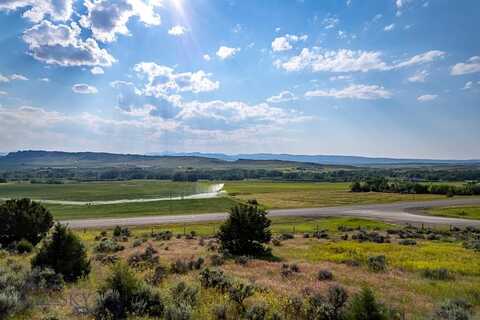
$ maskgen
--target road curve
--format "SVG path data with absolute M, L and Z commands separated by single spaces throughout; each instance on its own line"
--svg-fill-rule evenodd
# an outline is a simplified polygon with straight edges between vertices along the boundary
M 420 209 L 435 207 L 458 205 L 480 205 L 480 197 L 468 198 L 458 198 L 441 200 L 391 203 L 384 204 L 361 205 L 315 208 L 284 209 L 272 210 L 269 211 L 269 217 L 334 217 L 343 216 L 363 218 L 401 224 L 447 225 L 458 226 L 476 226 L 480 227 L 480 220 L 473 220 L 452 218 L 433 216 L 418 214 L 412 212 L 420 212 Z M 175 223 L 188 223 L 216 221 L 220 221 L 226 219 L 227 213 L 208 213 L 206 214 L 171 215 L 119 218 L 80 219 L 76 220 L 63 220 L 62 223 L 67 223 L 70 227 L 78 229 L 85 228 L 97 228 L 110 227 L 118 225 L 136 226 Z

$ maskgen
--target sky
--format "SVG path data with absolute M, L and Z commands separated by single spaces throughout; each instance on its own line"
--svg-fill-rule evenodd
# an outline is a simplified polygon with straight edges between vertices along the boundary
M 302 0 L 229 0 L 223 1 L 191 0 L 0 0 L 0 151 L 35 150 L 92 151 L 127 153 L 193 152 L 325 154 L 454 159 L 480 159 L 480 43 L 478 35 L 480 16 L 480 2 L 475 0 L 454 1 L 444 0 Z

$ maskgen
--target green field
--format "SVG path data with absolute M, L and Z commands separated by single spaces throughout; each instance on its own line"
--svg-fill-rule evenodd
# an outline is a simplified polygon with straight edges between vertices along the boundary
M 33 199 L 50 200 L 89 201 L 98 201 L 102 200 L 106 201 L 124 199 L 153 198 L 183 196 L 199 193 L 207 192 L 210 183 L 197 182 L 193 183 L 187 182 L 175 182 L 163 180 L 132 180 L 128 181 L 90 182 L 81 183 L 49 184 L 13 183 L 0 184 L 0 198 L 16 198 L 29 197 Z
M 480 219 L 480 206 L 450 206 L 448 207 L 433 208 L 426 211 L 427 214 L 438 216 L 458 218 L 473 219 Z
M 260 203 L 268 208 L 274 209 L 281 208 L 295 208 L 318 207 L 381 203 L 385 203 L 401 201 L 411 201 L 441 199 L 446 197 L 439 195 L 424 194 L 420 195 L 411 194 L 379 193 L 372 192 L 366 193 L 354 193 L 350 192 L 350 183 L 332 183 L 324 182 L 320 183 L 288 182 L 241 181 L 239 182 L 229 182 L 225 184 L 225 190 L 232 196 L 240 201 L 244 201 L 250 199 L 255 199 Z
M 72 205 L 44 204 L 52 213 L 56 219 L 64 220 L 69 219 L 100 218 L 101 217 L 130 217 L 141 216 L 181 214 L 193 214 L 202 213 L 225 212 L 237 203 L 229 197 L 221 197 L 220 198 L 179 200 L 146 202 L 113 204 L 103 205 Z

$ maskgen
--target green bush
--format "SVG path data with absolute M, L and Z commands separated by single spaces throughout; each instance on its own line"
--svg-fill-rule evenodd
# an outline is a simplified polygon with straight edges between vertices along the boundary
M 33 251 L 33 245 L 27 240 L 23 239 L 17 243 L 16 246 L 16 251 L 21 254 L 25 253 L 29 253 Z
M 35 245 L 43 239 L 53 224 L 53 217 L 50 212 L 39 203 L 30 200 L 25 198 L 26 199 L 14 200 L 7 200 L 4 204 L 0 205 L 0 243 L 2 246 L 6 246 L 24 239 Z
M 192 318 L 192 310 L 191 306 L 185 304 L 181 304 L 179 305 L 172 305 L 167 307 L 165 311 L 164 318 L 166 320 L 191 320 Z
M 124 250 L 124 246 L 119 244 L 115 241 L 110 239 L 103 239 L 94 247 L 94 251 L 98 253 L 113 253 Z
M 333 280 L 333 273 L 331 271 L 327 270 L 320 270 L 317 275 L 317 279 L 321 281 L 328 281 Z
M 217 236 L 221 244 L 221 248 L 230 254 L 236 255 L 257 256 L 266 256 L 271 255 L 270 251 L 265 248 L 263 244 L 268 243 L 271 239 L 270 220 L 266 217 L 267 213 L 256 206 L 239 205 L 232 208 L 228 218 L 221 227 Z
M 444 268 L 440 268 L 436 269 L 426 269 L 422 271 L 422 276 L 429 279 L 436 280 L 450 280 L 454 278 L 452 274 L 450 273 L 448 269 Z
M 64 285 L 64 281 L 62 275 L 57 273 L 53 270 L 49 268 L 42 269 L 38 268 L 34 268 L 28 275 L 26 281 L 29 287 L 35 290 L 48 290 L 59 291 L 63 289 Z
M 467 320 L 472 319 L 472 305 L 465 301 L 460 299 L 450 300 L 445 302 L 435 313 L 436 319 L 455 320 Z
M 20 295 L 18 291 L 11 287 L 8 287 L 0 291 L 0 319 L 6 319 L 10 315 L 14 314 L 22 308 L 22 301 Z
M 378 255 L 380 256 L 373 256 L 368 258 L 367 263 L 369 270 L 373 272 L 385 272 L 387 268 L 387 264 L 386 257 L 382 255 Z
M 347 301 L 348 296 L 344 288 L 338 286 L 334 286 L 329 288 L 327 297 L 322 296 L 318 293 L 314 293 L 307 298 L 306 315 L 308 320 L 327 319 L 335 320 L 338 319 L 344 319 L 345 315 L 345 305 Z
M 23 270 L 12 267 L 0 267 L 0 319 L 5 319 L 7 316 L 12 315 L 25 309 L 28 305 L 27 287 L 25 283 L 25 274 Z
M 192 306 L 196 305 L 198 298 L 198 288 L 191 286 L 188 285 L 184 282 L 179 282 L 178 284 L 171 288 L 171 295 L 173 300 L 176 305 L 185 304 Z
M 246 310 L 244 318 L 248 320 L 265 320 L 267 316 L 268 311 L 267 307 L 261 304 L 255 304 L 251 306 Z
M 384 305 L 376 301 L 376 299 L 372 290 L 368 288 L 364 288 L 362 291 L 355 295 L 353 297 L 348 310 L 347 319 L 352 320 L 388 320 L 388 312 Z
M 62 275 L 65 281 L 72 282 L 89 274 L 90 272 L 90 261 L 88 260 L 85 247 L 78 237 L 66 226 L 59 224 L 56 224 L 50 237 L 45 240 L 37 255 L 32 260 L 32 267 L 49 268 Z
M 224 275 L 223 271 L 219 270 L 211 270 L 207 268 L 200 273 L 200 282 L 204 288 L 215 288 L 223 293 L 228 291 L 232 284 L 230 279 Z
M 140 316 L 149 315 L 147 316 L 158 317 L 162 315 L 164 310 L 164 305 L 159 293 L 155 291 L 137 278 L 128 266 L 122 263 L 119 263 L 113 266 L 111 274 L 106 280 L 104 285 L 99 289 L 97 303 L 95 310 L 95 318 L 100 320 L 113 319 L 125 319 L 130 315 L 134 314 Z
M 242 282 L 238 282 L 234 284 L 228 289 L 228 295 L 231 301 L 232 301 L 242 310 L 246 309 L 245 308 L 244 301 L 249 297 L 251 297 L 254 293 L 254 288 L 252 285 L 243 283 Z

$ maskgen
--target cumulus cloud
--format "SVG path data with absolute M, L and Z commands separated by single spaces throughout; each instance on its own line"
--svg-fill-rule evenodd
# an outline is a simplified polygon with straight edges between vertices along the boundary
M 339 19 L 335 17 L 327 17 L 322 21 L 322 25 L 323 25 L 325 29 L 331 29 L 336 27 L 339 23 Z
M 10 80 L 9 78 L 1 74 L 0 75 L 0 83 L 3 82 L 9 82 Z
M 445 52 L 435 50 L 416 55 L 406 60 L 392 64 L 388 64 L 382 60 L 380 51 L 369 51 L 341 49 L 336 51 L 321 51 L 320 48 L 315 47 L 311 49 L 305 48 L 298 55 L 292 57 L 285 61 L 275 60 L 274 65 L 287 71 L 299 71 L 304 69 L 308 69 L 314 72 L 365 72 L 374 70 L 379 71 L 384 71 L 422 64 L 433 61 L 444 56 Z
M 325 90 L 321 90 L 307 91 L 305 94 L 306 97 L 332 97 L 338 99 L 356 99 L 367 100 L 388 99 L 392 96 L 391 92 L 385 89 L 384 87 L 376 85 L 360 85 L 354 84 L 339 90 L 335 89 Z
M 72 91 L 76 93 L 83 94 L 96 94 L 98 91 L 96 87 L 85 84 L 81 83 L 83 84 L 76 84 L 72 86 Z
M 480 56 L 474 56 L 470 58 L 469 58 L 467 62 L 465 63 L 458 63 L 454 65 L 451 69 L 450 75 L 455 75 L 455 76 L 468 74 L 480 72 Z
M 174 26 L 170 29 L 168 30 L 168 34 L 175 36 L 179 36 L 183 35 L 186 31 L 186 28 L 180 25 L 175 25 L 177 26 Z
M 438 95 L 430 94 L 424 94 L 426 95 L 421 95 L 417 97 L 417 100 L 421 102 L 425 102 L 432 101 L 438 98 Z
M 136 16 L 147 26 L 153 26 L 160 25 L 161 21 L 160 17 L 155 11 L 159 5 L 159 1 L 150 1 L 146 2 L 142 0 L 119 0 L 115 1 L 101 0 L 85 0 L 84 4 L 87 9 L 87 14 L 82 16 L 79 23 L 85 28 L 90 28 L 94 38 L 103 42 L 112 42 L 116 40 L 117 34 L 126 35 L 130 34 L 127 24 L 132 17 Z
M 37 80 L 44 82 L 50 82 L 50 79 L 48 78 L 40 78 Z
M 23 37 L 29 48 L 30 53 L 35 59 L 50 64 L 56 64 L 62 66 L 110 66 L 117 60 L 105 50 L 99 47 L 96 41 L 90 38 L 84 41 L 80 37 L 80 27 L 76 24 L 72 22 L 70 26 L 62 24 L 55 25 L 48 21 L 44 20 L 39 24 L 35 25 L 24 32 Z
M 6 96 L 8 93 L 5 91 L 0 91 L 0 96 Z
M 408 78 L 409 83 L 410 82 L 425 82 L 427 77 L 429 76 L 429 73 L 425 70 L 420 70 L 422 71 L 418 71 L 413 75 Z
M 219 82 L 210 80 L 211 74 L 206 73 L 202 70 L 194 72 L 190 72 L 176 73 L 174 69 L 169 67 L 150 62 L 142 62 L 135 65 L 133 70 L 141 76 L 146 76 L 148 80 L 148 83 L 145 88 L 145 93 L 156 96 L 179 92 L 185 92 L 190 91 L 195 93 L 212 91 L 219 88 Z
M 23 17 L 35 22 L 39 22 L 49 16 L 51 20 L 58 21 L 65 21 L 69 20 L 73 12 L 73 0 L 0 0 L 0 11 L 14 11 L 18 9 L 29 8 L 23 13 Z
M 205 55 L 204 53 L 203 58 L 205 61 L 210 61 L 211 59 L 210 55 L 206 54 Z
M 307 68 L 312 70 L 314 72 L 326 71 L 333 72 L 351 72 L 360 71 L 365 72 L 371 70 L 384 70 L 387 68 L 387 64 L 381 60 L 381 56 L 380 52 L 368 51 L 354 51 L 345 49 L 341 49 L 337 51 L 327 51 L 323 53 L 314 48 L 311 50 L 307 48 L 304 48 L 299 55 L 293 57 L 284 62 L 277 63 L 277 65 L 287 71 L 299 71 Z
M 395 68 L 401 68 L 416 65 L 423 64 L 435 61 L 436 60 L 445 57 L 446 53 L 442 51 L 436 50 L 433 50 L 420 54 L 414 56 L 409 59 L 399 62 L 392 67 Z
M 96 66 L 94 67 L 89 71 L 94 75 L 97 75 L 104 74 L 104 72 L 103 68 Z
M 216 55 L 222 60 L 228 59 L 232 57 L 236 54 L 242 49 L 238 48 L 235 48 L 223 46 L 222 46 L 217 50 Z
M 292 49 L 292 47 L 291 43 L 307 40 L 308 36 L 306 35 L 293 35 L 287 34 L 284 36 L 275 38 L 272 42 L 271 45 L 272 49 L 274 52 L 285 51 Z
M 289 101 L 297 99 L 295 95 L 289 91 L 283 91 L 276 95 L 275 95 L 267 99 L 267 102 L 274 103 L 286 102 Z

